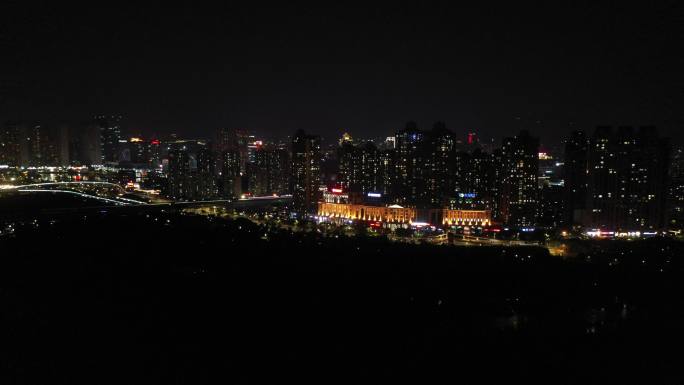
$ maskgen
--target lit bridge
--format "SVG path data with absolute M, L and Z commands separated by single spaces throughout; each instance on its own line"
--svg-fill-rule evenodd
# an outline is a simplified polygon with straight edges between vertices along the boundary
M 93 199 L 99 202 L 116 205 L 135 205 L 146 204 L 141 201 L 122 197 L 126 192 L 120 185 L 108 182 L 92 181 L 80 181 L 78 182 L 50 182 L 11 186 L 4 186 L 0 191 L 1 192 L 38 193 L 66 194 L 79 196 L 83 198 Z
M 3 187 L 3 190 L 17 190 L 21 191 L 29 189 L 39 189 L 58 190 L 62 189 L 71 190 L 91 190 L 100 188 L 103 189 L 109 189 L 113 192 L 122 194 L 126 191 L 120 185 L 108 182 L 94 181 L 71 181 L 67 182 L 47 182 L 23 185 L 11 186 L 7 186 Z
M 52 182 L 13 186 L 4 186 L 0 190 L 0 217 L 11 218 L 34 218 L 40 216 L 55 216 L 75 214 L 100 213 L 133 213 L 162 211 L 169 212 L 200 208 L 257 209 L 290 203 L 292 199 L 291 195 L 255 197 L 237 200 L 211 200 L 201 201 L 149 203 L 139 200 L 131 199 L 121 196 L 127 192 L 119 185 L 105 182 L 80 181 L 82 182 Z M 79 197 L 92 200 L 93 204 L 85 207 L 47 207 L 41 204 L 24 204 L 28 200 L 21 201 L 23 195 L 26 199 L 46 197 L 49 199 L 54 194 Z M 3 205 L 3 195 L 6 201 Z

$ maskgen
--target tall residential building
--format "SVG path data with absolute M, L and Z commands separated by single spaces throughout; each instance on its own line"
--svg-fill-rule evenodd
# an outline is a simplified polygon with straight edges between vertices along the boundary
M 503 222 L 503 216 L 501 204 L 502 203 L 501 194 L 503 190 L 504 168 L 502 167 L 503 161 L 503 154 L 502 149 L 498 148 L 493 150 L 490 156 L 492 164 L 491 169 L 491 196 L 490 200 L 492 219 L 497 222 Z
M 616 131 L 611 127 L 604 126 L 597 128 L 590 140 L 588 154 L 587 206 L 583 221 L 585 226 L 615 230 L 636 230 L 659 229 L 665 227 L 665 209 L 667 194 L 667 185 L 669 146 L 668 140 L 660 138 L 654 127 L 642 127 L 638 130 L 628 127 L 619 127 Z
M 321 144 L 320 137 L 306 134 L 303 130 L 299 130 L 295 134 L 292 140 L 292 187 L 293 199 L 295 211 L 301 215 L 312 214 L 316 212 L 318 202 L 320 193 L 321 151 Z
M 214 141 L 214 143 L 217 152 L 221 152 L 229 149 L 237 147 L 237 138 L 235 134 L 235 130 L 226 128 L 220 128 L 216 130 Z
M 57 159 L 57 163 L 54 165 L 65 166 L 70 165 L 70 143 L 73 139 L 72 138 L 74 131 L 74 129 L 72 125 L 65 123 L 60 123 L 56 128 L 54 132 L 54 140 L 56 148 Z
M 66 125 L 60 126 L 63 131 L 61 135 L 62 149 L 61 154 L 62 158 L 68 155 L 67 159 L 64 163 L 76 166 L 89 165 L 97 165 L 102 164 L 102 152 L 100 130 L 92 121 L 67 126 Z M 67 148 L 66 153 L 63 148 Z M 63 133 L 66 129 L 66 135 Z
M 587 208 L 587 213 L 583 219 L 583 224 L 590 226 L 612 226 L 615 222 L 615 218 L 617 186 L 617 167 L 618 159 L 614 133 L 612 127 L 602 126 L 596 128 L 590 140 L 588 159 Z
M 133 137 L 128 139 L 129 146 L 131 154 L 131 163 L 144 166 L 149 166 L 150 162 L 150 141 L 146 140 L 141 137 Z
M 162 148 L 161 141 L 158 139 L 154 139 L 149 142 L 149 161 L 150 167 L 157 169 L 161 166 L 162 162 L 161 150 Z
M 18 124 L 10 122 L 6 122 L 0 130 L 0 165 L 4 165 L 8 166 L 17 167 L 21 165 L 21 146 L 22 132 L 21 128 Z
M 453 133 L 441 122 L 435 123 L 432 130 L 426 131 L 418 130 L 414 122 L 409 122 L 405 128 L 396 133 L 395 138 L 394 162 L 395 166 L 392 190 L 395 202 L 421 209 L 441 207 L 447 205 L 461 192 L 462 184 L 462 179 L 460 175 L 462 171 L 464 154 L 458 151 L 457 141 Z
M 375 144 L 369 141 L 359 146 L 358 154 L 361 173 L 360 178 L 360 193 L 364 196 L 368 196 L 368 194 L 378 194 L 381 188 L 381 184 L 379 179 L 380 169 L 380 153 Z
M 181 200 L 202 200 L 215 198 L 218 192 L 215 182 L 215 164 L 212 153 L 210 149 L 205 142 L 197 140 L 178 140 L 169 144 L 168 159 L 168 184 L 166 195 L 172 199 Z
M 350 137 L 345 138 L 344 136 L 339 142 L 336 159 L 339 166 L 337 175 L 336 186 L 346 191 L 357 191 L 359 187 L 359 175 L 361 171 L 358 162 L 357 150 Z
M 100 115 L 95 117 L 95 124 L 99 131 L 100 135 L 100 141 L 102 161 L 104 163 L 114 163 L 119 161 L 119 151 L 121 136 L 121 125 L 122 115 Z
M 456 153 L 456 157 L 458 164 L 457 172 L 455 180 L 458 182 L 457 189 L 457 193 L 452 197 L 450 206 L 454 208 L 464 208 L 494 210 L 497 195 L 496 185 L 497 169 L 493 156 L 477 147 L 470 154 L 461 152 Z
M 224 163 L 230 163 L 236 160 L 239 162 L 239 168 L 237 176 L 222 173 L 222 177 L 223 195 L 227 197 L 234 196 L 239 196 L 243 193 L 249 192 L 250 178 L 250 172 L 253 171 L 253 165 L 255 160 L 256 142 L 254 135 L 250 135 L 245 129 L 236 129 L 222 128 L 217 130 L 215 144 L 216 159 L 218 165 L 217 170 L 224 170 Z M 225 154 L 230 159 L 222 159 Z M 224 180 L 227 176 L 231 181 Z
M 289 154 L 286 148 L 282 145 L 268 144 L 260 144 L 254 152 L 254 162 L 250 164 L 248 169 L 249 179 L 249 190 L 254 196 L 278 195 L 287 194 L 289 190 L 289 177 L 290 171 Z
M 532 137 L 528 131 L 523 130 L 517 136 L 505 139 L 501 149 L 502 161 L 501 165 L 503 169 L 502 174 L 501 209 L 503 222 L 516 226 L 526 227 L 536 225 L 536 220 L 538 197 L 538 160 L 539 139 Z
M 236 149 L 228 149 L 220 152 L 220 189 L 222 198 L 231 199 L 239 198 L 242 193 L 241 170 L 240 172 L 241 162 L 240 152 Z
M 540 187 L 539 194 L 539 200 L 537 218 L 538 216 L 537 224 L 543 227 L 552 228 L 558 228 L 567 225 L 567 211 L 565 207 L 566 201 L 565 189 L 563 185 L 555 184 L 545 184 Z
M 668 202 L 667 211 L 668 227 L 672 229 L 680 230 L 684 229 L 684 147 L 679 146 L 672 151 L 672 159 L 670 171 L 670 177 L 668 187 Z
M 563 160 L 559 159 L 553 151 L 548 149 L 540 148 L 538 156 L 539 161 L 538 174 L 538 198 L 537 225 L 548 228 L 558 228 L 570 223 L 568 216 L 569 210 L 565 210 L 565 202 L 566 198 L 563 175 L 565 169 Z
M 338 186 L 347 192 L 356 193 L 366 196 L 369 193 L 378 193 L 380 186 L 379 176 L 380 172 L 380 153 L 377 148 L 372 142 L 368 142 L 357 145 L 353 144 L 350 136 L 348 140 L 341 140 L 338 152 L 339 165 Z
M 440 207 L 452 197 L 453 197 L 458 187 L 456 183 L 454 172 L 456 168 L 456 152 L 455 141 L 453 133 L 447 129 L 443 122 L 437 122 L 433 127 L 432 131 L 428 133 L 429 138 L 428 147 L 429 156 L 425 165 L 428 170 L 427 178 L 427 187 L 425 201 L 427 201 L 431 207 Z
M 291 169 L 290 152 L 287 145 L 283 143 L 273 144 L 270 152 L 269 163 L 269 179 L 270 189 L 274 194 L 283 195 L 291 193 L 290 188 Z
M 239 151 L 240 167 L 240 172 L 245 176 L 247 169 L 247 163 L 249 163 L 249 158 L 250 152 L 249 145 L 255 141 L 254 136 L 249 134 L 246 129 L 236 129 L 222 128 L 217 130 L 216 137 L 216 151 L 220 154 L 226 151 Z
M 586 209 L 587 201 L 588 175 L 588 162 L 589 140 L 583 131 L 574 131 L 571 135 L 569 139 L 565 141 L 565 153 L 563 174 L 565 195 L 564 202 L 566 212 L 565 217 L 565 223 L 569 225 L 578 224 L 582 224 L 582 216 Z
M 429 155 L 427 139 L 425 132 L 418 130 L 415 122 L 409 122 L 403 130 L 398 131 L 395 135 L 395 147 L 396 154 L 395 161 L 395 179 L 393 184 L 395 191 L 394 201 L 399 204 L 404 205 L 421 206 L 421 207 L 429 205 L 427 179 L 429 171 Z
M 394 148 L 388 148 L 383 150 L 379 150 L 378 155 L 377 182 L 378 184 L 377 191 L 385 197 L 388 197 L 391 201 L 395 195 L 394 182 L 396 179 L 396 169 L 395 165 L 396 151 Z
M 196 186 L 195 193 L 196 200 L 207 200 L 216 198 L 218 195 L 218 191 L 215 174 L 215 167 L 216 165 L 213 153 L 209 147 L 205 145 L 199 148 L 196 153 L 196 169 L 193 175 L 194 182 Z
M 189 198 L 192 196 L 191 179 L 191 169 L 188 149 L 183 145 L 172 145 L 168 153 L 168 190 L 165 194 L 169 197 L 176 200 L 184 200 Z
M 38 124 L 31 127 L 25 132 L 26 144 L 27 162 L 29 166 L 37 167 L 66 165 L 68 157 L 68 147 L 65 151 L 64 155 L 61 148 L 68 145 L 68 138 L 67 134 L 59 129 Z

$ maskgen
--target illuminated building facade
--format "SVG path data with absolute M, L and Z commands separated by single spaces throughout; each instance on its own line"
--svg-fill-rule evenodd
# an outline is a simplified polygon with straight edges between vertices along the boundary
M 323 202 L 326 203 L 345 204 L 350 203 L 349 196 L 347 193 L 343 193 L 341 189 L 336 188 L 332 188 L 331 191 L 323 191 Z
M 491 210 L 464 210 L 442 209 L 442 224 L 445 226 L 479 226 L 486 227 L 492 225 Z
M 397 205 L 387 206 L 375 206 L 355 204 L 331 203 L 319 202 L 318 207 L 318 216 L 333 219 L 358 220 L 366 221 L 381 222 L 389 224 L 409 224 L 416 220 L 416 210 L 412 208 L 405 208 Z
M 480 226 L 485 227 L 491 225 L 491 210 L 463 210 L 441 209 L 429 209 L 425 210 L 403 207 L 398 205 L 380 206 L 346 203 L 336 203 L 320 202 L 318 206 L 318 216 L 332 220 L 355 220 L 373 222 L 379 222 L 387 226 L 396 225 L 410 225 L 418 219 L 419 215 L 434 219 L 430 224 L 444 227 L 457 226 Z

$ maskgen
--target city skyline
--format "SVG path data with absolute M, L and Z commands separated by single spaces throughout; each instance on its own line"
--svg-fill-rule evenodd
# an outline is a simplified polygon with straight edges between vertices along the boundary
M 619 230 L 630 234 L 641 229 L 662 230 L 681 226 L 681 201 L 676 194 L 681 188 L 681 147 L 675 147 L 652 126 L 600 126 L 591 131 L 575 131 L 563 141 L 564 148 L 542 146 L 535 132 L 522 130 L 495 143 L 481 142 L 477 133 L 471 132 L 464 137 L 450 130 L 441 121 L 426 129 L 411 121 L 378 141 L 355 138 L 346 132 L 334 143 L 324 143 L 319 135 L 301 130 L 277 141 L 264 140 L 258 132 L 241 129 L 218 129 L 210 139 L 171 137 L 160 140 L 122 135 L 122 115 L 97 115 L 89 124 L 72 129 L 67 124 L 54 129 L 6 125 L 0 133 L 0 163 L 6 170 L 1 179 L 12 182 L 28 167 L 83 166 L 90 168 L 106 167 L 118 173 L 105 179 L 126 188 L 154 191 L 173 201 L 231 200 L 248 197 L 293 196 L 292 214 L 302 219 L 340 219 L 393 227 L 394 218 L 404 218 L 401 226 L 416 222 L 448 227 L 464 223 L 497 224 L 523 230 L 538 227 L 557 230 L 581 226 L 589 235 L 597 229 Z M 400 208 L 404 210 L 401 215 L 393 211 Z
M 497 384 L 684 384 L 680 352 L 684 336 L 684 2 L 554 2 L 362 4 L 319 2 L 315 4 L 247 2 L 198 3 L 47 2 L 0 0 L 0 306 L 0 383 L 23 384 L 404 384 L 488 383 Z

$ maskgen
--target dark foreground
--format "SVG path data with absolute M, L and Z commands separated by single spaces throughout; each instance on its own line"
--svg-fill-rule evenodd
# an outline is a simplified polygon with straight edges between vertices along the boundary
M 242 220 L 230 221 L 176 215 L 172 217 L 102 217 L 18 227 L 13 236 L 0 239 L 0 359 L 1 383 L 51 384 L 306 383 L 550 383 L 683 383 L 684 371 L 681 367 L 684 336 L 684 246 L 664 239 L 610 246 L 615 249 L 565 261 L 548 256 L 542 248 L 455 248 L 394 244 L 378 239 L 324 238 L 316 234 L 295 234 L 266 229 Z

